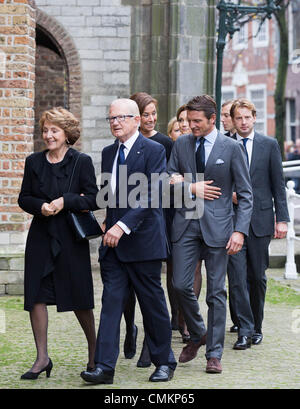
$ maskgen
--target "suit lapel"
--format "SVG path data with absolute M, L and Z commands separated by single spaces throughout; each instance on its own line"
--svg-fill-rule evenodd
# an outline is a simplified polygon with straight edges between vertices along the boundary
M 104 163 L 103 164 L 103 170 L 108 172 L 112 173 L 113 165 L 114 161 L 118 148 L 118 140 L 116 140 L 115 143 L 110 146 L 111 152 L 107 152 L 107 154 L 102 159 Z
M 259 134 L 255 132 L 253 141 L 253 145 L 251 161 L 250 168 L 250 175 L 252 176 L 254 172 L 255 174 L 255 169 L 257 165 L 262 159 L 264 152 L 264 145 L 262 140 Z
M 217 159 L 223 158 L 222 157 L 222 153 L 225 147 L 223 138 L 221 133 L 219 131 L 218 134 L 206 164 L 205 170 L 205 174 L 209 171 L 210 167 L 216 163 Z
M 139 159 L 143 153 L 144 146 L 143 142 L 144 136 L 140 133 L 138 137 L 131 148 L 129 153 L 126 159 L 125 163 L 127 166 L 127 170 L 128 174 L 130 174 L 133 167 Z
M 195 155 L 196 143 L 196 139 L 191 133 L 188 137 L 187 142 L 187 158 L 192 158 L 192 160 L 188 163 L 191 167 L 191 171 L 192 175 L 195 175 L 196 173 L 196 160 Z

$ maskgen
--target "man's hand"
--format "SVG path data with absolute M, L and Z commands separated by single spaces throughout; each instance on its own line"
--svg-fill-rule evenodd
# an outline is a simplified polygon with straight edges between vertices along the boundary
M 244 241 L 244 234 L 240 232 L 233 232 L 226 246 L 228 256 L 229 255 L 233 255 L 239 252 L 242 248 Z
M 211 200 L 217 199 L 222 195 L 221 190 L 222 189 L 216 186 L 211 186 L 211 184 L 215 181 L 211 180 L 208 180 L 210 181 L 201 181 L 194 183 L 191 184 L 191 193 L 202 199 L 208 200 L 213 201 Z
M 124 233 L 124 232 L 119 225 L 116 224 L 110 228 L 105 234 L 103 240 L 103 245 L 105 246 L 112 247 L 116 247 L 118 244 L 120 239 Z
M 184 181 L 184 177 L 182 175 L 178 174 L 172 174 L 169 182 L 172 186 L 173 185 L 177 183 L 182 183 Z
M 274 238 L 277 239 L 281 239 L 286 237 L 287 231 L 288 230 L 287 223 L 285 222 L 278 222 L 276 223 L 275 224 L 275 229 Z
M 236 192 L 233 192 L 232 198 L 232 202 L 236 205 L 238 204 L 237 196 Z

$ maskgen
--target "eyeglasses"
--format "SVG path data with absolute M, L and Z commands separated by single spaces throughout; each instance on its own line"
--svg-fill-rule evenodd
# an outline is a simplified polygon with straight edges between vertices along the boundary
M 132 118 L 135 116 L 133 115 L 117 115 L 119 116 L 106 117 L 106 121 L 111 124 L 113 124 L 116 119 L 118 123 L 124 122 L 126 118 Z

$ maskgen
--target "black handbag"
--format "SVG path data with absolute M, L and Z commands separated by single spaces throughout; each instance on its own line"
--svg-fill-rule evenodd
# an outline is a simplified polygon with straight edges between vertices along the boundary
M 70 226 L 75 236 L 76 241 L 88 240 L 99 237 L 104 234 L 92 211 L 76 212 L 68 210 L 67 213 L 67 219 Z M 71 186 L 75 169 L 79 158 L 81 154 L 79 154 L 77 158 L 71 175 L 69 187 L 68 192 L 70 191 Z

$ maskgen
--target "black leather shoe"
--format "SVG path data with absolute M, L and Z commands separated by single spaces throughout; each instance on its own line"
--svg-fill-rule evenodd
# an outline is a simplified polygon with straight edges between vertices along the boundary
M 150 375 L 149 381 L 154 382 L 164 382 L 169 381 L 173 378 L 174 370 L 165 365 L 160 365 L 162 366 L 158 366 L 151 376 Z
M 257 345 L 261 343 L 263 338 L 263 334 L 261 333 L 256 332 L 256 334 L 255 332 L 252 336 L 252 343 L 253 345 Z
M 234 326 L 230 327 L 230 332 L 233 333 L 237 333 L 239 329 L 240 328 L 236 325 L 232 325 Z
M 233 349 L 238 350 L 246 350 L 246 349 L 251 347 L 251 337 L 243 336 L 239 336 L 237 341 L 236 342 L 233 347 Z
M 102 369 L 98 367 L 97 367 L 92 371 L 84 371 L 80 373 L 81 378 L 88 382 L 95 384 L 113 384 L 114 371 L 105 371 Z
M 124 354 L 126 359 L 131 359 L 135 356 L 136 352 L 136 343 L 137 339 L 138 329 L 136 325 L 134 325 L 133 330 L 134 331 L 128 332 L 127 331 L 126 335 L 124 343 Z

